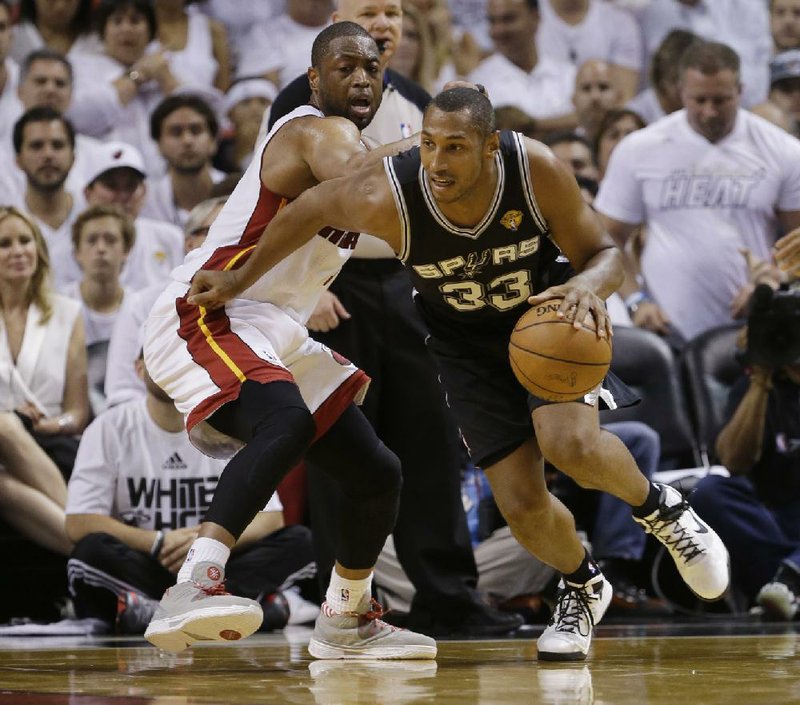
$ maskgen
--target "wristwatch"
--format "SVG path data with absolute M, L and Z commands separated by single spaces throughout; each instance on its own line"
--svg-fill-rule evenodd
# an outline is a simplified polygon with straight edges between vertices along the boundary
M 144 82 L 145 78 L 143 74 L 139 71 L 135 69 L 132 69 L 127 72 L 126 76 L 130 80 L 138 87 Z

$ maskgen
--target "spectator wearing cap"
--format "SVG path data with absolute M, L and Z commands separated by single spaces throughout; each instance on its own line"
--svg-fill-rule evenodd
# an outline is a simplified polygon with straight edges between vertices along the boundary
M 197 95 L 179 94 L 165 98 L 156 108 L 151 117 L 151 134 L 168 166 L 166 174 L 152 181 L 142 212 L 146 216 L 182 227 L 191 209 L 209 196 L 213 185 L 225 178 L 226 174 L 212 167 L 211 161 L 217 150 L 218 121 L 210 105 Z
M 84 206 L 83 195 L 69 193 L 64 186 L 74 162 L 75 133 L 69 121 L 51 107 L 34 107 L 24 113 L 14 125 L 13 144 L 16 156 L 16 165 L 24 176 L 25 186 L 17 198 L 11 197 L 8 201 L 32 217 L 42 233 L 48 247 L 53 284 L 59 291 L 70 283 L 80 279 L 80 270 L 73 256 L 71 241 L 71 226 Z
M 223 108 L 224 114 L 230 125 L 230 136 L 221 142 L 217 162 L 218 166 L 228 172 L 244 171 L 250 163 L 265 112 L 272 104 L 277 94 L 277 89 L 272 82 L 262 79 L 244 79 L 234 84 L 226 95 Z
M 768 103 L 778 107 L 785 117 L 788 124 L 788 131 L 796 137 L 800 137 L 800 49 L 793 49 L 777 54 L 770 62 L 770 89 Z M 764 113 L 765 104 L 754 111 L 767 117 Z
M 85 199 L 90 206 L 111 204 L 119 206 L 134 222 L 136 233 L 135 242 L 127 259 L 120 278 L 121 284 L 130 291 L 137 291 L 151 285 L 166 282 L 169 272 L 183 260 L 183 236 L 180 229 L 172 224 L 139 216 L 147 194 L 145 165 L 141 154 L 135 147 L 123 142 L 109 142 L 104 144 L 97 157 L 94 173 L 90 177 L 84 191 Z

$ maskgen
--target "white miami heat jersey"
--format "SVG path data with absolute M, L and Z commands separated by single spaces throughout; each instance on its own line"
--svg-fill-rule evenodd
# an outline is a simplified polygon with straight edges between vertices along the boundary
M 278 130 L 292 119 L 307 116 L 316 116 L 324 120 L 324 115 L 314 106 L 301 106 L 277 121 L 257 150 L 254 158 L 211 227 L 203 246 L 188 254 L 183 264 L 173 270 L 172 277 L 176 280 L 188 284 L 199 269 L 222 270 L 237 268 L 242 265 L 255 247 L 264 229 L 277 212 L 291 200 L 267 190 L 261 181 L 260 172 L 266 146 Z M 359 234 L 324 228 L 311 240 L 263 275 L 257 282 L 241 294 L 238 298 L 271 303 L 280 308 L 296 321 L 304 325 L 311 314 L 321 294 L 335 277 L 351 254 L 358 240 Z

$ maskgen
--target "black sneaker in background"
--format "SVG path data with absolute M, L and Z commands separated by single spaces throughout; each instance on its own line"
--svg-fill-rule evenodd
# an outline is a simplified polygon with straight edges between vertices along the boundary
M 756 598 L 756 602 L 763 610 L 764 619 L 775 621 L 791 621 L 796 617 L 800 603 L 800 572 L 793 566 L 787 563 L 782 563 L 772 580 L 761 588 Z
M 159 601 L 130 590 L 118 595 L 117 602 L 117 611 L 115 623 L 115 630 L 117 634 L 126 635 L 143 635 L 152 618 Z

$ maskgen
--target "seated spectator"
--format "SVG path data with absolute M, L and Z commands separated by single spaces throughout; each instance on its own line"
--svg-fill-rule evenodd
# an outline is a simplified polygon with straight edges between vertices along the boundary
M 71 471 L 77 445 L 75 437 L 85 426 L 89 413 L 86 383 L 86 355 L 82 322 L 78 303 L 49 291 L 49 262 L 46 244 L 37 226 L 31 219 L 15 208 L 1 207 L 0 212 L 0 300 L 2 339 L 0 346 L 0 495 L 0 516 L 24 536 L 49 550 L 66 555 L 72 547 L 64 529 L 65 479 Z
M 190 443 L 182 416 L 169 397 L 149 378 L 140 358 L 138 364 L 146 386 L 146 398 L 128 401 L 101 414 L 85 431 L 67 493 L 66 532 L 76 544 L 68 562 L 69 587 L 78 617 L 102 619 L 122 633 L 143 634 L 164 591 L 174 585 L 175 576 L 196 536 L 226 462 L 205 456 Z M 226 568 L 226 587 L 231 593 L 262 601 L 265 617 L 261 630 L 285 627 L 290 616 L 284 592 L 290 590 L 299 577 L 311 578 L 315 571 L 309 530 L 301 526 L 284 527 L 281 504 L 275 494 L 238 539 Z M 316 618 L 316 609 L 302 621 Z M 291 597 L 296 604 L 302 604 L 299 596 Z
M 591 147 L 586 138 L 574 132 L 555 133 L 544 140 L 559 160 L 569 167 L 576 177 L 583 177 L 595 181 L 595 195 L 598 178 L 598 170 Z
M 172 71 L 164 50 L 147 53 L 148 46 L 158 33 L 153 5 L 147 0 L 102 0 L 95 11 L 97 30 L 103 44 L 103 54 L 90 57 L 77 57 L 73 64 L 75 75 L 75 95 L 69 113 L 76 130 L 104 140 L 119 140 L 135 146 L 141 151 L 150 174 L 163 174 L 164 165 L 155 145 L 149 137 L 149 118 L 152 111 L 164 97 L 176 91 L 181 84 Z
M 94 164 L 94 169 L 84 190 L 86 201 L 89 205 L 117 205 L 133 220 L 136 231 L 136 239 L 122 272 L 121 283 L 128 291 L 136 291 L 154 284 L 165 284 L 170 271 L 183 260 L 183 237 L 180 228 L 169 223 L 140 216 L 147 192 L 145 181 L 146 173 L 142 157 L 136 147 L 120 142 L 109 142 L 104 144 Z
M 160 0 L 155 4 L 157 31 L 156 48 L 165 50 L 172 71 L 182 83 L 214 87 L 223 93 L 229 88 L 231 80 L 231 63 L 227 32 L 223 24 L 188 6 L 196 0 Z
M 244 171 L 251 161 L 259 134 L 261 124 L 265 114 L 277 95 L 277 90 L 272 82 L 261 79 L 244 79 L 235 83 L 226 94 L 223 106 L 223 112 L 229 123 L 228 135 L 221 141 L 215 164 L 222 170 L 230 173 Z
M 702 479 L 690 499 L 724 541 L 730 552 L 732 583 L 747 605 L 758 604 L 769 619 L 790 620 L 796 617 L 800 600 L 800 341 L 797 336 L 797 312 L 791 322 L 795 329 L 790 347 L 759 339 L 753 335 L 758 315 L 773 311 L 771 289 L 765 285 L 755 293 L 748 325 L 752 335 L 747 336 L 746 353 L 750 363 L 746 372 L 731 389 L 727 410 L 727 420 L 717 439 L 716 448 L 720 459 L 730 472 L 730 477 L 710 475 Z M 795 312 L 800 310 L 800 291 L 782 293 L 792 298 Z
M 63 115 L 67 113 L 72 100 L 73 86 L 72 64 L 61 54 L 47 48 L 32 51 L 20 65 L 18 94 L 24 112 L 36 107 L 48 107 Z M 65 189 L 82 202 L 82 191 L 88 172 L 93 169 L 92 163 L 97 153 L 100 143 L 97 139 L 79 133 L 75 135 L 74 162 L 65 183 Z M 25 175 L 18 170 L 14 175 L 18 178 L 20 194 L 25 190 Z M 0 145 L 0 160 L 4 150 Z
M 770 31 L 773 43 L 774 53 L 776 54 L 793 49 L 800 49 L 800 0 L 769 0 Z
M 530 136 L 541 136 L 553 131 L 574 129 L 577 125 L 571 98 L 575 83 L 575 66 L 539 55 L 535 39 L 539 21 L 538 0 L 488 0 L 487 7 L 491 36 L 495 49 L 494 53 L 482 61 L 468 77 L 470 81 L 484 85 L 496 111 L 498 128 L 516 129 Z
M 72 227 L 72 240 L 75 257 L 82 272 L 82 278 L 65 288 L 64 293 L 81 303 L 89 365 L 88 369 L 89 397 L 93 415 L 97 416 L 106 406 L 104 390 L 108 346 L 113 326 L 126 293 L 120 283 L 120 273 L 135 240 L 135 232 L 133 224 L 125 213 L 115 206 L 101 205 L 90 207 L 79 215 Z
M 574 106 L 578 123 L 576 132 L 582 135 L 590 142 L 594 140 L 600 123 L 607 112 L 620 106 L 621 94 L 615 82 L 611 66 L 606 61 L 591 59 L 581 64 L 576 75 L 572 102 Z
M 68 2 L 54 2 L 50 0 L 20 0 L 18 21 L 14 28 L 14 35 L 11 47 L 11 55 L 18 63 L 22 63 L 31 52 L 45 48 L 72 59 L 77 56 L 97 54 L 102 51 L 101 42 L 91 30 L 93 0 L 72 0 Z
M 617 86 L 622 100 L 627 100 L 634 96 L 640 84 L 643 68 L 643 45 L 641 31 L 633 16 L 626 11 L 601 0 L 540 0 L 540 10 L 542 18 L 537 35 L 537 44 L 541 56 L 571 63 L 577 67 L 592 59 L 599 60 L 609 65 L 613 83 Z
M 50 107 L 37 107 L 26 111 L 14 126 L 13 142 L 17 165 L 24 175 L 26 182 L 24 191 L 16 200 L 17 206 L 34 218 L 46 241 L 50 258 L 52 282 L 57 290 L 80 278 L 80 270 L 74 258 L 71 240 L 71 227 L 83 205 L 83 198 L 74 196 L 66 190 L 65 184 L 74 162 L 75 135 L 71 123 L 61 114 Z
M 638 94 L 627 103 L 626 107 L 639 114 L 647 124 L 678 110 L 682 107 L 679 86 L 679 74 L 678 67 L 681 56 L 688 47 L 700 38 L 693 33 L 679 28 L 669 32 L 663 39 L 651 58 L 649 72 L 650 86 Z
M 593 150 L 599 173 L 600 181 L 604 177 L 612 152 L 623 138 L 645 126 L 645 122 L 639 114 L 629 109 L 617 109 L 607 112 L 598 126 L 593 146 Z
M 145 388 L 141 378 L 135 371 L 135 360 L 143 345 L 142 327 L 153 304 L 164 288 L 163 283 L 157 282 L 152 285 L 125 297 L 111 333 L 105 382 L 105 394 L 109 407 L 124 401 L 144 396 Z M 185 224 L 184 252 L 188 253 L 202 244 L 211 225 L 227 199 L 226 196 L 207 200 L 197 205 L 191 212 Z
M 7 145 L 10 141 L 12 126 L 22 112 L 22 107 L 17 96 L 17 90 L 19 70 L 18 64 L 8 56 L 13 29 L 11 22 L 11 5 L 10 0 L 0 0 L 0 145 Z
M 168 96 L 153 111 L 150 121 L 151 136 L 167 164 L 167 173 L 151 182 L 142 211 L 143 216 L 182 227 L 191 209 L 210 196 L 211 187 L 226 177 L 225 173 L 212 167 L 211 161 L 217 150 L 218 123 L 214 112 L 209 104 L 198 96 L 190 94 Z
M 753 108 L 753 112 L 769 119 L 768 107 L 769 103 L 779 108 L 788 122 L 788 132 L 796 137 L 800 137 L 800 49 L 794 49 L 777 54 L 770 62 L 770 89 L 768 103 Z
M 433 43 L 433 38 L 430 27 L 424 16 L 413 6 L 403 7 L 402 32 L 401 39 L 388 65 L 391 69 L 422 86 L 428 93 L 435 93 L 435 86 L 439 71 L 436 49 Z

